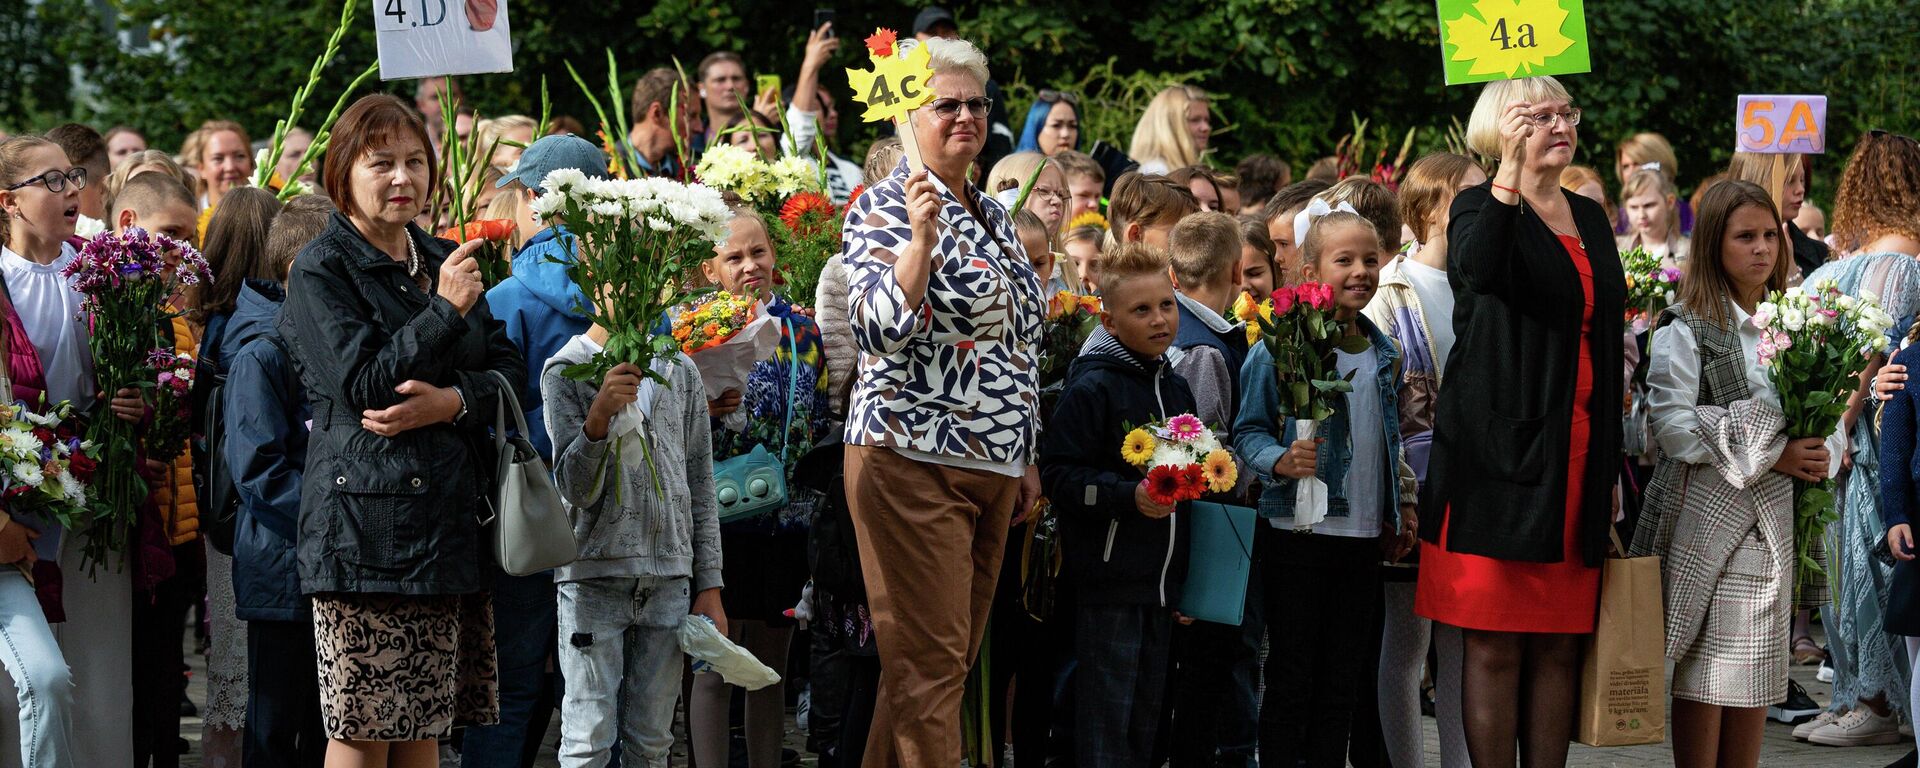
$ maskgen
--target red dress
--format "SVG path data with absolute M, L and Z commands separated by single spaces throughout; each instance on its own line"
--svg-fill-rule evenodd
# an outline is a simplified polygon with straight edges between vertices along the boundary
M 1556 563 L 1521 562 L 1447 551 L 1447 531 L 1444 523 L 1438 543 L 1422 546 L 1415 607 L 1417 615 L 1450 625 L 1476 630 L 1539 633 L 1592 633 L 1595 623 L 1601 569 L 1583 564 L 1579 531 L 1590 422 L 1589 403 L 1593 389 L 1594 374 L 1589 340 L 1594 308 L 1593 276 L 1587 254 L 1577 237 L 1559 236 L 1580 277 L 1585 301 L 1578 367 L 1572 410 L 1564 531 L 1564 558 Z

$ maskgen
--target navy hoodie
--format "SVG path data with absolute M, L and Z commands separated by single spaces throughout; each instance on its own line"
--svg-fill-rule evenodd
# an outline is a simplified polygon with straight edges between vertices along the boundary
M 1124 346 L 1103 328 L 1097 328 L 1070 368 L 1065 388 L 1043 434 L 1039 461 L 1044 491 L 1060 520 L 1068 581 L 1077 600 L 1089 604 L 1174 605 L 1180 595 L 1188 564 L 1188 524 L 1183 509 L 1157 521 L 1144 515 L 1136 507 L 1134 491 L 1146 475 L 1123 459 L 1121 449 L 1127 431 L 1177 414 L 1195 412 L 1196 402 L 1186 382 L 1161 358 L 1147 359 Z
M 241 501 L 234 532 L 234 582 L 237 617 L 243 620 L 298 621 L 308 618 L 308 604 L 299 591 L 296 547 L 302 482 L 310 419 L 306 396 L 294 365 L 279 340 L 277 324 L 285 293 L 278 283 L 249 279 L 243 288 L 222 340 L 228 377 L 223 391 L 226 437 L 224 452 Z

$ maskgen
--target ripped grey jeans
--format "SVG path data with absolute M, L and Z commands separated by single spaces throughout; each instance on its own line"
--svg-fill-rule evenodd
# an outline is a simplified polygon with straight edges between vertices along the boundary
M 558 584 L 558 662 L 565 681 L 559 761 L 564 768 L 600 768 L 608 764 L 616 737 L 623 744 L 624 764 L 666 768 L 673 739 L 671 729 L 682 680 L 683 656 L 676 631 L 692 606 L 689 578 L 597 578 Z

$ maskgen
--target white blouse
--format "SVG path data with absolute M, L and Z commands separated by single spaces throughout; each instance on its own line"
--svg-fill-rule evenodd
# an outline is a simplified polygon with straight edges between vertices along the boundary
M 1696 410 L 1700 386 L 1700 360 L 1697 341 L 1690 327 L 1684 322 L 1674 321 L 1655 331 L 1650 346 L 1650 357 L 1647 381 L 1651 423 L 1655 439 L 1668 456 L 1686 463 L 1703 465 L 1712 457 L 1705 445 L 1694 433 L 1701 423 Z M 1750 398 L 1775 409 L 1781 408 L 1778 393 L 1765 367 L 1758 363 L 1758 348 L 1762 333 L 1750 321 L 1750 315 L 1734 304 L 1733 318 L 1746 364 L 1746 377 Z M 1845 445 L 1845 430 L 1843 422 L 1825 442 L 1831 456 L 1829 476 L 1837 472 Z

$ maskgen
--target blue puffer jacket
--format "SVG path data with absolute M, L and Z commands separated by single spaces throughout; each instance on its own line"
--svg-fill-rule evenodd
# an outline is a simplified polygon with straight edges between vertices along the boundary
M 252 621 L 303 621 L 309 618 L 308 601 L 301 595 L 296 551 L 302 476 L 307 449 L 309 410 L 301 382 L 275 328 L 286 293 L 278 284 L 248 279 L 227 328 L 222 349 L 231 351 L 225 364 L 227 379 L 223 394 L 227 434 L 224 451 L 242 503 L 235 524 L 233 576 L 238 619 Z
M 561 227 L 552 227 L 535 234 L 512 259 L 512 275 L 487 292 L 487 301 L 495 317 L 505 324 L 507 334 L 527 361 L 526 397 L 521 401 L 531 434 L 527 436 L 538 452 L 551 463 L 554 450 L 545 428 L 544 401 L 538 386 L 543 364 L 575 336 L 585 333 L 591 324 L 579 310 L 588 301 L 581 289 L 570 280 L 567 271 L 573 260 L 574 239 Z

